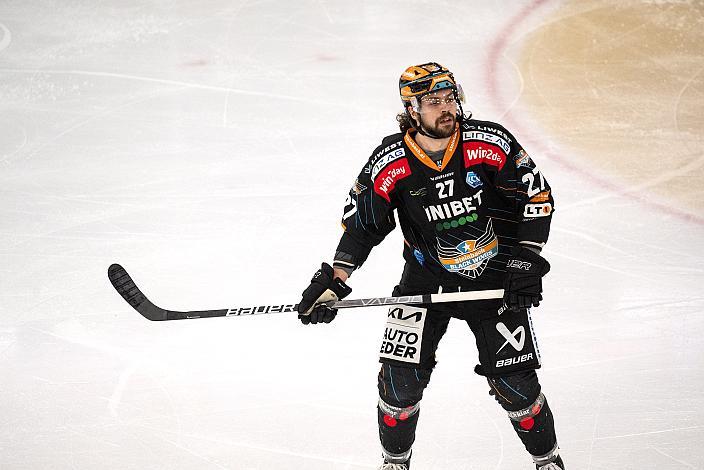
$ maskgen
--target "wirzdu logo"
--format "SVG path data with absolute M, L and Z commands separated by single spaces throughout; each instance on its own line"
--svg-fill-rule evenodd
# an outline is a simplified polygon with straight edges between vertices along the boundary
M 499 321 L 496 326 L 497 331 L 506 339 L 506 342 L 501 346 L 497 352 L 497 355 L 508 343 L 517 351 L 522 351 L 525 341 L 525 329 L 523 326 L 519 326 L 514 332 L 510 332 L 506 325 Z

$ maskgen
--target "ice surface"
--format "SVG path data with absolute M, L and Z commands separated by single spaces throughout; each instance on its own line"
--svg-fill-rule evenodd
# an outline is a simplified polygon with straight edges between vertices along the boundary
M 701 2 L 549 2 L 383 2 L 303 1 L 29 2 L 6 0 L 0 10 L 0 469 L 371 469 L 380 461 L 376 422 L 377 351 L 386 314 L 382 308 L 346 311 L 331 325 L 303 328 L 292 315 L 149 323 L 129 308 L 108 283 L 106 269 L 113 261 L 122 263 L 154 302 L 168 308 L 193 309 L 295 301 L 321 260 L 330 259 L 340 233 L 338 222 L 346 193 L 361 165 L 383 136 L 395 131 L 397 75 L 409 64 L 435 60 L 451 67 L 463 85 L 475 116 L 505 123 L 527 148 L 553 186 L 558 206 L 546 255 L 554 267 L 545 282 L 545 302 L 534 314 L 544 365 L 539 377 L 556 416 L 559 440 L 569 469 L 704 469 L 704 343 L 704 276 L 702 170 L 702 58 L 700 41 L 703 8 Z M 458 321 L 451 326 L 439 349 L 439 364 L 424 398 L 414 457 L 414 469 L 532 469 L 504 413 L 488 395 L 485 381 L 471 372 L 477 356 L 470 332 Z M 355 298 L 389 294 L 400 273 L 401 233 L 393 233 L 351 280 Z M 639 40 L 637 36 L 658 30 L 664 41 Z

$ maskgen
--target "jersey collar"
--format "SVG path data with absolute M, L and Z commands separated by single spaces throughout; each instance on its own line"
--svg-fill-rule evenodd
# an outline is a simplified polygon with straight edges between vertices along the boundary
M 443 157 L 440 167 L 433 161 L 417 143 L 411 135 L 411 131 L 415 129 L 409 129 L 404 136 L 404 140 L 411 151 L 423 164 L 436 171 L 443 171 L 449 162 L 456 149 L 459 139 L 459 125 L 456 125 L 455 131 L 451 137 Z

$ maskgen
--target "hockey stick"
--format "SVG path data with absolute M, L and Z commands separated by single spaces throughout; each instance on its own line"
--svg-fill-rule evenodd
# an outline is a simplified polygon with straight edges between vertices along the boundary
M 119 294 L 138 312 L 148 320 L 159 321 L 249 315 L 291 312 L 296 312 L 297 304 L 266 305 L 262 306 L 237 307 L 214 310 L 192 311 L 174 311 L 161 308 L 151 302 L 136 285 L 125 269 L 120 264 L 112 264 L 108 270 L 108 276 L 110 281 Z M 328 304 L 334 308 L 347 308 L 407 304 L 425 304 L 473 300 L 498 299 L 503 297 L 503 290 L 490 290 L 390 297 L 378 297 L 362 299 L 341 300 Z

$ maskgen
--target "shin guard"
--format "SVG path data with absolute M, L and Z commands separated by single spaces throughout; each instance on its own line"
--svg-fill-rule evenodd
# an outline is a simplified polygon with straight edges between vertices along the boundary
M 415 433 L 418 419 L 419 407 L 419 403 L 403 408 L 395 407 L 379 399 L 378 408 L 378 419 L 380 440 L 383 448 L 385 461 L 391 463 L 405 463 L 410 457 L 412 445 L 415 439 Z
M 553 416 L 544 395 L 541 391 L 535 371 L 532 370 L 513 375 L 487 379 L 491 388 L 490 392 L 507 412 L 515 431 L 529 453 L 533 456 L 544 456 L 549 454 L 557 447 Z
M 556 440 L 553 417 L 544 395 L 540 393 L 536 400 L 529 406 L 521 410 L 508 412 L 509 417 L 517 434 L 530 454 L 534 456 L 542 456 L 551 453 L 556 447 Z
M 378 421 L 380 438 L 386 462 L 391 463 L 405 463 L 410 456 L 412 445 L 415 439 L 415 432 L 418 421 L 419 405 L 426 387 L 430 379 L 432 369 L 418 369 L 392 366 L 388 364 L 382 364 L 378 379 L 379 398 L 378 407 Z

